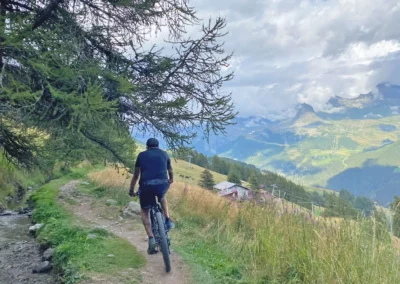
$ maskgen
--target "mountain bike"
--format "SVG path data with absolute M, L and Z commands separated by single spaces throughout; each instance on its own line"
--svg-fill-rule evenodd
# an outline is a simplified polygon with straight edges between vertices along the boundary
M 156 203 L 156 205 L 153 205 L 150 209 L 150 215 L 152 227 L 152 231 L 156 241 L 158 248 L 158 250 L 162 252 L 163 258 L 165 264 L 166 272 L 170 272 L 171 268 L 170 259 L 170 239 L 168 235 L 168 231 L 165 224 L 165 218 L 160 204 Z

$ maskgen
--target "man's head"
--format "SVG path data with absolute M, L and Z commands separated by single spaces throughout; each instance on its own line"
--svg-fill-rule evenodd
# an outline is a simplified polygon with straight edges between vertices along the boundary
M 159 141 L 155 138 L 149 138 L 146 143 L 147 148 L 158 148 L 159 146 Z

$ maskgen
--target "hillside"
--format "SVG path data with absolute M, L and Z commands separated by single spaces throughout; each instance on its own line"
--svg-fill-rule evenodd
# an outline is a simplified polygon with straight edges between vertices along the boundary
M 336 97 L 329 102 L 334 112 L 315 112 L 311 106 L 304 104 L 297 107 L 297 114 L 293 119 L 273 122 L 266 119 L 256 117 L 240 118 L 235 120 L 236 124 L 228 127 L 227 136 L 213 136 L 209 145 L 201 139 L 196 140 L 193 145 L 198 150 L 209 155 L 216 154 L 221 156 L 240 160 L 258 167 L 283 174 L 296 182 L 306 186 L 339 190 L 345 188 L 358 195 L 365 195 L 377 200 L 383 205 L 391 201 L 394 195 L 400 195 L 400 117 L 399 113 L 400 99 L 400 86 L 378 85 L 379 95 L 367 94 L 354 99 L 347 99 Z
M 189 166 L 187 161 L 177 160 L 171 159 L 173 160 L 171 160 L 175 175 L 175 179 L 176 181 L 185 182 L 183 183 L 188 182 L 188 183 L 197 185 L 200 180 L 200 176 L 201 174 L 204 170 L 205 169 L 196 165 L 192 164 Z M 212 174 L 216 183 L 222 182 L 227 180 L 227 176 L 211 171 Z

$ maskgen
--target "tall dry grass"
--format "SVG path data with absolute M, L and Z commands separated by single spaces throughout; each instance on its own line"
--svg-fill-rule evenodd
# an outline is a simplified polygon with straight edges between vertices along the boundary
M 92 172 L 88 174 L 88 178 L 93 182 L 103 187 L 112 188 L 117 188 L 129 190 L 129 187 L 131 179 L 131 175 L 124 169 L 116 170 L 116 169 L 112 167 L 108 167 L 104 169 L 99 171 Z
M 399 260 L 394 248 L 389 234 L 373 219 L 361 219 L 357 221 L 326 222 L 322 219 L 313 219 L 305 214 L 295 215 L 290 212 L 281 211 L 271 205 L 262 207 L 252 203 L 234 203 L 196 186 L 186 186 L 183 182 L 172 185 L 168 193 L 168 198 L 173 215 L 177 222 L 189 225 L 198 240 L 218 245 L 240 268 L 241 279 L 248 283 L 400 283 Z M 94 176 L 93 180 L 105 186 L 118 187 L 125 183 L 123 175 L 117 175 L 108 169 Z
M 116 200 L 119 205 L 125 205 L 130 199 L 128 192 L 132 176 L 124 169 L 116 169 L 112 167 L 108 167 L 102 170 L 89 173 L 88 176 L 89 180 L 94 183 L 99 187 L 91 190 L 97 197 L 101 197 L 110 198 Z

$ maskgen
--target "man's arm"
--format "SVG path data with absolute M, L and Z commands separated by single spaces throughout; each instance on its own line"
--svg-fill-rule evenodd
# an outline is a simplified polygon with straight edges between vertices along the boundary
M 134 189 L 140 176 L 140 167 L 136 167 L 134 173 L 133 177 L 131 181 L 131 183 L 129 193 L 130 196 L 135 196 Z
M 172 167 L 168 169 L 169 181 L 171 183 L 173 183 L 174 179 L 173 175 L 173 171 Z
M 170 160 L 168 156 L 167 167 L 169 178 L 169 182 L 172 184 L 174 180 L 173 174 L 173 170 L 171 165 L 171 161 Z

